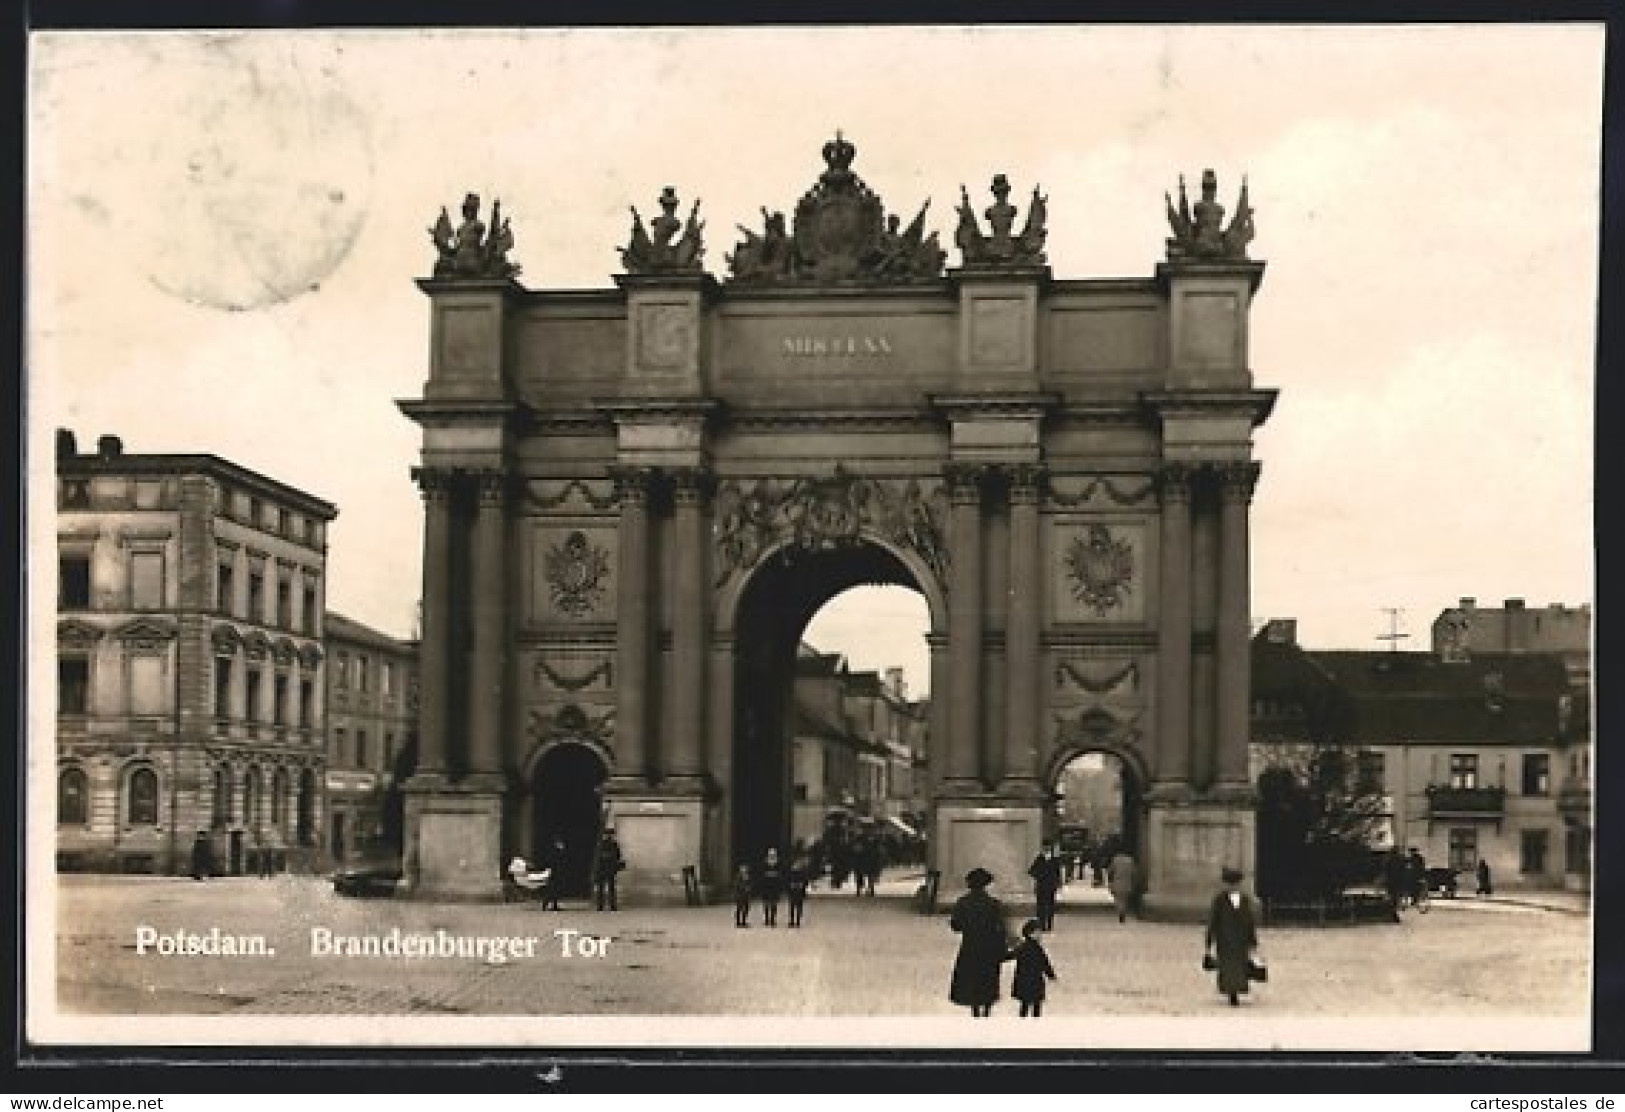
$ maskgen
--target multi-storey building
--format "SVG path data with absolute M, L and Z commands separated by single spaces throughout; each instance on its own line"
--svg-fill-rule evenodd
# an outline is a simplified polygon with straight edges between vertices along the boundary
M 1583 701 L 1574 697 L 1565 660 L 1559 653 L 1503 652 L 1454 653 L 1302 650 L 1296 643 L 1294 622 L 1276 620 L 1255 637 L 1253 665 L 1254 778 L 1273 764 L 1293 759 L 1293 749 L 1317 743 L 1341 745 L 1353 755 L 1355 783 L 1384 801 L 1379 843 L 1419 848 L 1431 863 L 1471 872 L 1481 860 L 1489 862 L 1497 887 L 1589 887 L 1591 866 L 1590 731 Z
M 1531 608 L 1520 598 L 1506 599 L 1501 608 L 1479 607 L 1473 597 L 1462 597 L 1457 606 L 1443 609 L 1431 626 L 1433 653 L 1452 658 L 1479 653 L 1515 654 L 1544 653 L 1561 655 L 1576 689 L 1583 693 L 1589 689 L 1592 617 L 1590 604 L 1573 607 L 1555 603 L 1543 608 Z
M 332 611 L 325 622 L 325 643 L 328 660 L 326 694 L 327 705 L 326 786 L 329 812 L 326 849 L 331 861 L 340 862 L 373 852 L 400 851 L 394 804 L 400 782 L 410 773 L 415 754 L 416 723 L 417 643 L 396 639 Z
M 274 868 L 312 868 L 321 830 L 323 629 L 326 529 L 337 509 L 325 501 L 213 455 L 126 454 L 116 436 L 102 436 L 94 454 L 80 454 L 71 431 L 57 434 L 58 647 L 57 848 L 61 868 L 184 873 L 198 835 L 209 839 L 218 871 L 252 870 L 263 854 Z

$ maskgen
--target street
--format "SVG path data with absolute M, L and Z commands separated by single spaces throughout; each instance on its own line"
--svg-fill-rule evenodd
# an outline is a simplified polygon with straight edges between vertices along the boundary
M 561 912 L 541 912 L 536 905 L 439 905 L 400 900 L 339 898 L 324 877 L 224 878 L 202 883 L 172 877 L 60 876 L 58 956 L 59 1007 L 65 1014 L 466 1015 L 953 1016 L 946 989 L 958 942 L 943 916 L 921 917 L 907 899 L 919 875 L 905 872 L 885 880 L 876 899 L 815 889 L 803 929 L 765 928 L 757 907 L 749 930 L 732 927 L 732 905 L 595 911 L 567 899 Z M 1272 973 L 1244 1008 L 1278 1017 L 1582 1017 L 1588 1015 L 1591 919 L 1581 898 L 1557 892 L 1542 906 L 1507 898 L 1435 900 L 1429 915 L 1407 914 L 1402 924 L 1265 928 L 1261 942 Z M 1060 979 L 1052 983 L 1045 1016 L 1208 1017 L 1224 1011 L 1209 976 L 1200 973 L 1200 926 L 1116 920 L 1102 892 L 1078 883 L 1066 887 L 1055 931 L 1044 940 Z M 531 939 L 499 962 L 489 950 L 466 956 L 341 956 L 331 940 L 385 936 Z M 260 936 L 270 954 L 159 954 L 150 940 L 214 931 L 221 936 Z

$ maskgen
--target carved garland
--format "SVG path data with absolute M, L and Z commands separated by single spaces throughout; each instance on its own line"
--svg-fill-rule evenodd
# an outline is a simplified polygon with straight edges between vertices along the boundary
M 1156 484 L 1149 481 L 1132 488 L 1120 486 L 1109 477 L 1089 477 L 1074 495 L 1066 495 L 1052 480 L 1049 493 L 1056 504 L 1066 507 L 1074 507 L 1087 504 L 1101 494 L 1117 505 L 1123 506 L 1136 505 L 1144 501 L 1155 492 Z
M 1060 687 L 1068 679 L 1076 686 L 1087 692 L 1098 695 L 1111 691 L 1126 680 L 1132 683 L 1138 683 L 1138 665 L 1132 661 L 1117 671 L 1101 679 L 1093 679 L 1081 672 L 1069 662 L 1063 661 L 1056 665 L 1055 678 L 1056 686 Z
M 553 668 L 544 661 L 538 660 L 535 665 L 537 674 L 559 689 L 569 692 L 579 691 L 588 687 L 601 678 L 608 684 L 613 684 L 613 666 L 611 661 L 603 661 L 582 675 L 575 677 L 564 675 Z

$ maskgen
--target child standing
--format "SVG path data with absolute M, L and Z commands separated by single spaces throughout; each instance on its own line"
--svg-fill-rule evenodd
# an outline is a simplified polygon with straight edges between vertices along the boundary
M 1020 1002 L 1020 1017 L 1040 1017 L 1046 990 L 1046 979 L 1056 979 L 1056 974 L 1046 953 L 1041 944 L 1041 925 L 1039 919 L 1029 919 L 1022 928 L 1022 939 L 1009 954 L 1016 964 L 1011 994 Z
M 735 926 L 739 928 L 748 927 L 748 922 L 752 900 L 753 888 L 751 875 L 748 866 L 742 863 L 737 866 L 734 878 L 735 916 Z

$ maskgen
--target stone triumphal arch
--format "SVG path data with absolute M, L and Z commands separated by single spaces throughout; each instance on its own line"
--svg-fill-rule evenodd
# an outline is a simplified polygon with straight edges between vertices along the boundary
M 623 885 L 681 898 L 685 866 L 705 887 L 788 831 L 784 716 L 796 639 L 822 602 L 856 583 L 895 583 L 923 594 L 930 610 L 932 861 L 950 879 L 979 864 L 1017 888 L 1037 847 L 1052 768 L 1069 752 L 1124 753 L 1144 783 L 1136 819 L 1152 904 L 1206 891 L 1220 863 L 1251 864 L 1254 819 L 1247 775 L 1251 431 L 1269 415 L 1275 393 L 1252 386 L 1247 318 L 1264 266 L 1245 256 L 1253 221 L 1244 190 L 1228 224 L 1210 171 L 1197 201 L 1167 199 L 1171 236 L 1151 278 L 1056 279 L 1044 253 L 1047 198 L 1037 189 L 1018 207 L 1002 173 L 981 215 L 962 193 L 952 269 L 923 208 L 905 228 L 852 169 L 856 148 L 840 136 L 823 147 L 824 168 L 788 218 L 770 210 L 727 256 L 723 280 L 702 269 L 704 223 L 668 187 L 648 224 L 636 213 L 613 290 L 528 291 L 507 258 L 514 236 L 494 205 L 488 226 L 475 196 L 436 224 L 430 363 L 422 397 L 399 403 L 424 431 L 419 481 L 425 505 L 420 763 L 407 789 L 407 866 L 417 892 L 448 897 L 492 895 L 509 854 L 537 857 L 570 811 L 569 840 L 591 839 L 594 815 L 613 821 L 629 864 Z

